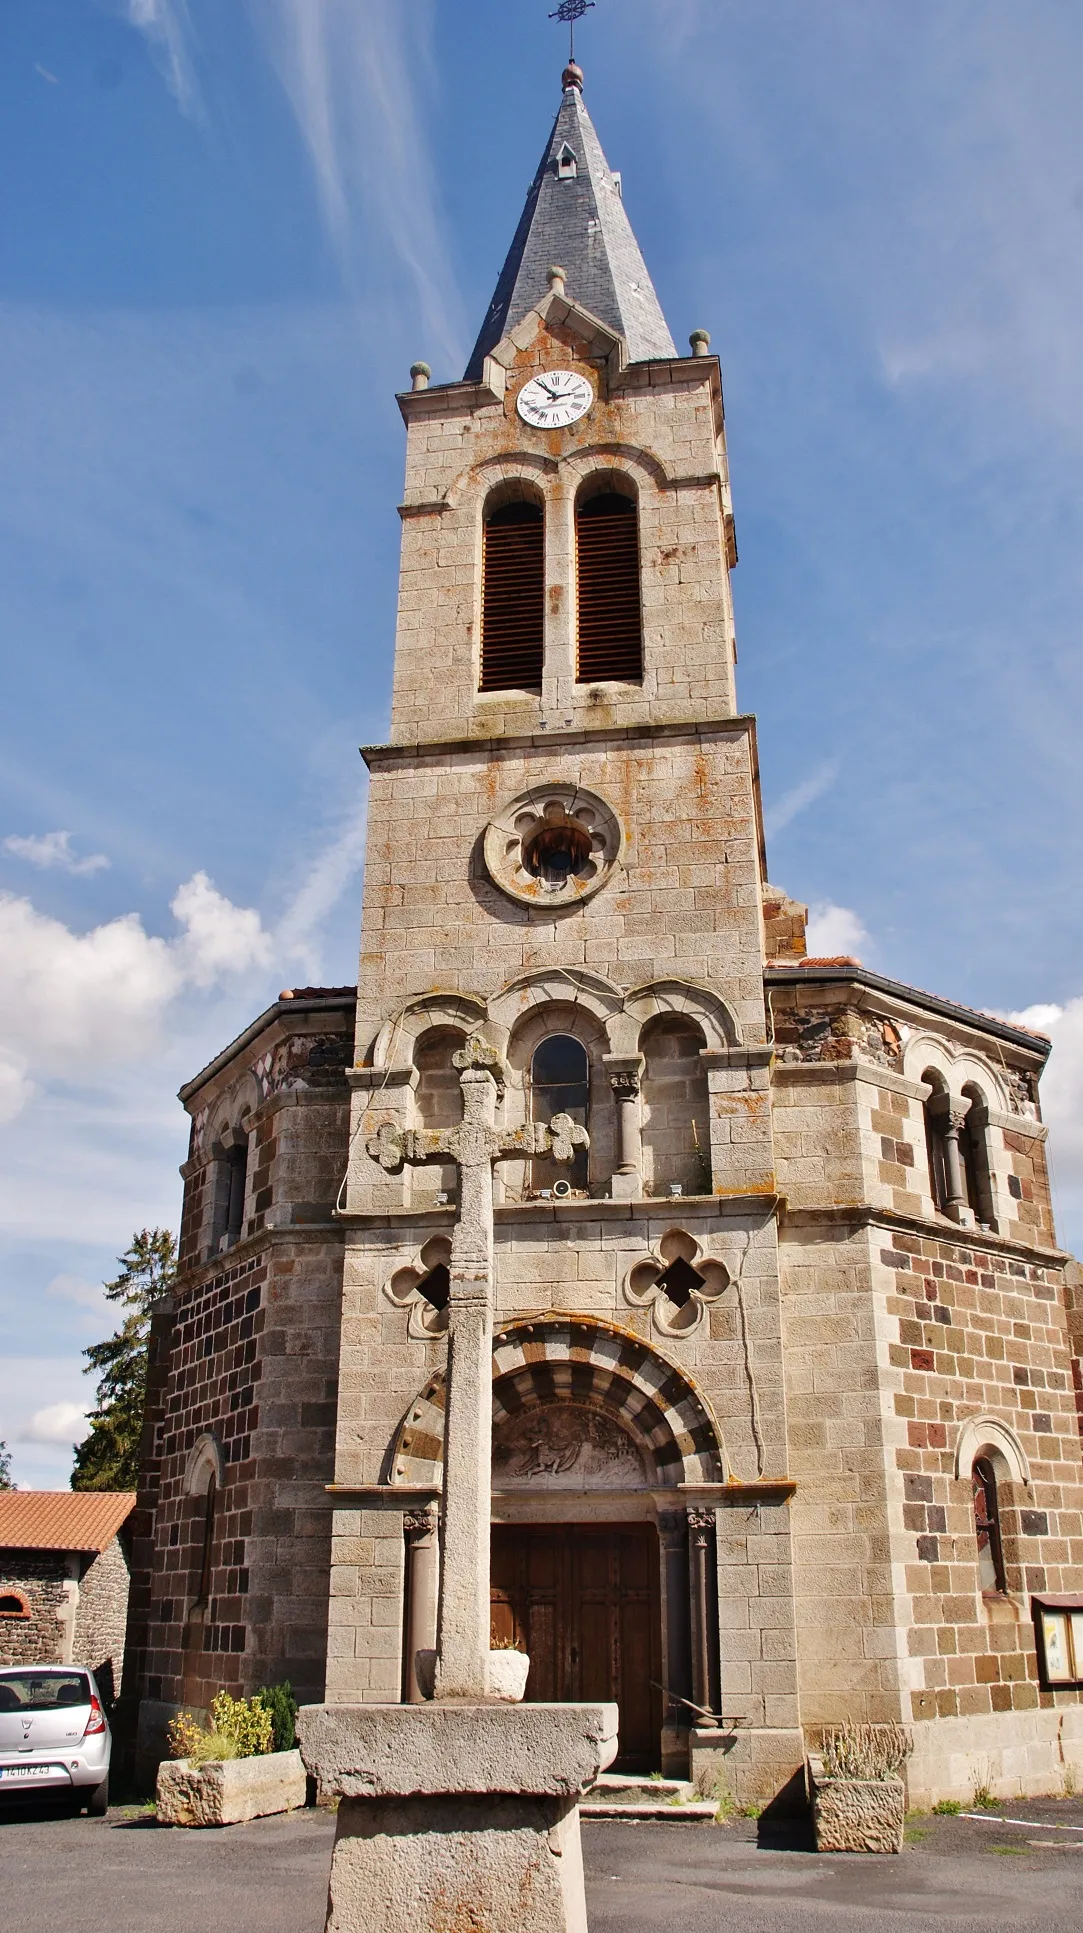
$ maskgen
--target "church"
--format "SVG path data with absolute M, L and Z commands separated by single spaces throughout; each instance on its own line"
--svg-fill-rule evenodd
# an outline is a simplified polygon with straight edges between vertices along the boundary
M 154 1314 L 124 1682 L 130 1732 L 151 1768 L 172 1712 L 288 1678 L 301 1701 L 416 1702 L 440 1602 L 451 1242 L 464 1208 L 461 1069 L 484 1065 L 495 1083 L 490 1192 L 493 1241 L 491 1618 L 493 1641 L 529 1654 L 528 1701 L 617 1700 L 620 1770 L 724 1780 L 740 1803 L 767 1803 L 794 1779 L 826 1726 L 897 1721 L 911 1729 L 910 1801 L 1058 1790 L 1073 1763 L 1083 1779 L 1083 1278 L 1056 1242 L 1039 1097 L 1046 1039 L 840 958 L 807 958 L 804 907 L 768 883 L 754 719 L 738 708 L 731 574 L 737 563 L 720 365 L 703 330 L 676 347 L 571 63 L 554 125 L 463 380 L 435 385 L 421 362 L 400 397 L 407 452 L 389 742 L 365 749 L 371 800 L 357 987 L 289 989 L 181 1090 L 190 1119 L 178 1280 Z

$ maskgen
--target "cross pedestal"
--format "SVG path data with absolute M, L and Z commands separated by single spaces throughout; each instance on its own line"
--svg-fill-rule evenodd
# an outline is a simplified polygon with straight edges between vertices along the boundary
M 459 1205 L 451 1254 L 443 1480 L 442 1554 L 434 1701 L 421 1705 L 302 1708 L 297 1729 L 305 1764 L 327 1794 L 340 1797 L 329 1894 L 327 1933 L 440 1933 L 460 1925 L 478 1933 L 587 1933 L 577 1799 L 616 1754 L 617 1707 L 493 1703 L 489 1677 L 493 1278 L 493 1163 L 502 1158 L 547 1155 L 566 1163 L 588 1136 L 568 1115 L 506 1131 L 495 1126 L 496 1099 L 504 1084 L 499 1058 L 475 1038 L 454 1056 L 463 1095 L 463 1121 L 447 1131 L 402 1129 L 386 1122 L 368 1143 L 369 1155 L 387 1169 L 434 1160 L 455 1160 L 459 1170 Z

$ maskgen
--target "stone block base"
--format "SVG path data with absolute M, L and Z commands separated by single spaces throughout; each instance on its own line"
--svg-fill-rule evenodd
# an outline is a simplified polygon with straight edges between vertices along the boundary
M 480 1933 L 587 1933 L 577 1799 L 616 1754 L 618 1713 L 615 1705 L 460 1705 L 439 1702 L 409 1706 L 308 1706 L 298 1712 L 298 1735 L 305 1764 L 325 1795 L 340 1797 L 330 1882 L 327 1933 Z
M 306 1799 L 306 1775 L 298 1750 L 246 1758 L 208 1762 L 195 1767 L 186 1760 L 166 1761 L 159 1766 L 156 1791 L 158 1823 L 163 1825 L 193 1827 L 220 1827 L 303 1807 Z
M 941 1799 L 955 1799 L 969 1805 L 977 1785 L 984 1785 L 997 1797 L 1006 1799 L 1063 1792 L 1066 1782 L 1083 1789 L 1083 1704 L 1060 1707 L 913 1722 L 914 1751 L 906 1767 L 909 1804 L 916 1809 L 927 1809 Z
M 181 1710 L 190 1711 L 198 1724 L 207 1725 L 209 1715 L 202 1708 L 182 1706 L 174 1702 L 144 1698 L 140 1701 L 137 1718 L 134 1755 L 134 1773 L 136 1788 L 142 1797 L 155 1794 L 158 1767 L 168 1757 L 167 1728 L 170 1720 Z
M 881 1780 L 831 1779 L 812 1783 L 813 1816 L 817 1851 L 897 1854 L 902 1851 L 906 1803 L 905 1785 L 900 1778 Z
M 726 1792 L 739 1806 L 752 1805 L 763 1807 L 799 1789 L 803 1803 L 805 1757 L 803 1735 L 799 1729 L 737 1729 L 729 1732 L 708 1728 L 694 1728 L 690 1734 L 690 1774 L 698 1794 L 715 1799 Z
M 471 1933 L 587 1933 L 578 1807 L 572 1799 L 455 1794 L 370 1800 L 344 1799 L 340 1802 L 330 1881 L 327 1933 L 354 1933 L 379 1926 L 381 1933 L 448 1933 L 448 1929 L 469 1928 Z

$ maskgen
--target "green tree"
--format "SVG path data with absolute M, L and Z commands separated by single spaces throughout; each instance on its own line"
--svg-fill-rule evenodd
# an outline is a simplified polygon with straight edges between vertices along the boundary
M 15 1488 L 11 1473 L 11 1456 L 5 1441 L 0 1438 L 0 1491 L 9 1491 Z
M 85 1374 L 97 1374 L 96 1402 L 87 1436 L 76 1448 L 71 1485 L 74 1490 L 134 1490 L 137 1486 L 139 1452 L 145 1400 L 151 1304 L 167 1293 L 176 1274 L 176 1243 L 170 1230 L 143 1230 L 134 1235 L 128 1251 L 118 1259 L 121 1274 L 103 1287 L 107 1298 L 128 1311 L 112 1338 L 83 1350 L 89 1362 Z

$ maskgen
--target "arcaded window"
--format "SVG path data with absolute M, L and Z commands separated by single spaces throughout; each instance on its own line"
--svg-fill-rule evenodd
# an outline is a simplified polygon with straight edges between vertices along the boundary
M 589 1128 L 590 1085 L 588 1055 L 582 1043 L 570 1035 L 553 1035 L 542 1041 L 533 1054 L 530 1067 L 530 1112 L 532 1121 L 548 1124 L 556 1114 L 565 1113 L 580 1126 Z M 548 1159 L 533 1161 L 534 1187 L 551 1187 L 563 1179 L 577 1190 L 586 1190 L 588 1183 L 588 1150 L 576 1148 L 572 1162 L 559 1164 Z
M 577 633 L 577 681 L 584 684 L 599 681 L 641 682 L 643 675 L 643 657 L 638 514 L 634 497 L 609 490 L 581 495 L 576 507 Z
M 644 1059 L 642 1079 L 642 1134 L 644 1182 L 651 1195 L 662 1196 L 674 1189 L 691 1196 L 712 1193 L 708 1081 L 701 1055 L 706 1043 L 699 1025 L 681 1014 L 660 1015 L 644 1030 L 640 1044 Z
M 960 1135 L 960 1145 L 968 1202 L 980 1226 L 995 1230 L 997 1226 L 992 1169 L 989 1146 L 989 1111 L 985 1097 L 974 1083 L 963 1087 L 963 1096 L 970 1102 Z
M 946 1086 L 941 1076 L 934 1069 L 923 1072 L 922 1081 L 933 1089 L 923 1108 L 925 1128 L 930 1190 L 934 1206 L 943 1212 L 947 1212 L 949 1201 L 949 1184 L 943 1126 L 943 1117 L 948 1098 Z
M 463 1046 L 465 1036 L 460 1029 L 444 1026 L 430 1029 L 419 1037 L 414 1046 L 413 1059 L 419 1075 L 414 1094 L 414 1116 L 416 1124 L 423 1129 L 445 1129 L 458 1125 L 462 1118 L 462 1091 L 459 1073 L 453 1063 L 453 1054 Z M 455 1162 L 428 1163 L 410 1170 L 411 1201 L 413 1206 L 434 1205 L 439 1192 L 455 1199 L 457 1184 L 457 1168 Z
M 980 1589 L 984 1592 L 1005 1592 L 1006 1585 L 998 1505 L 996 1476 L 992 1461 L 989 1457 L 981 1456 L 974 1461 L 972 1475 L 974 1514 Z
M 542 507 L 531 500 L 505 502 L 486 514 L 483 528 L 481 673 L 480 688 L 483 692 L 511 689 L 541 691 L 544 648 L 544 525 Z

